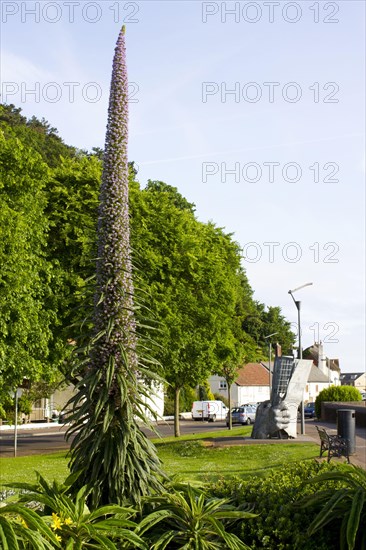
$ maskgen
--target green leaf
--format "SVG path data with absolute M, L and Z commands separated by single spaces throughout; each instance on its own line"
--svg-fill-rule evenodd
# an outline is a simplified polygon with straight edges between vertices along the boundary
M 349 513 L 347 525 L 347 541 L 349 550 L 353 550 L 355 546 L 355 543 L 358 530 L 360 526 L 360 519 L 362 514 L 363 508 L 365 501 L 366 491 L 360 487 L 355 493 L 352 500 L 352 504 L 351 509 Z M 363 527 L 366 528 L 366 526 Z
M 5 518 L 0 516 L 0 538 L 2 542 L 3 546 L 3 550 L 19 550 L 19 548 L 14 531 L 12 527 L 10 522 Z

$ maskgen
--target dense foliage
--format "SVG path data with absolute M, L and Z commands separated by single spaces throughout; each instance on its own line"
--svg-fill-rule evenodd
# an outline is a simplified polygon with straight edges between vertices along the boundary
M 319 511 L 309 527 L 307 532 L 311 535 L 318 533 L 323 528 L 336 532 L 342 550 L 354 550 L 366 548 L 366 471 L 358 466 L 345 471 L 333 471 L 325 473 L 307 481 L 317 488 L 316 493 L 305 498 L 300 504 L 307 513 L 309 509 Z M 341 486 L 337 489 L 329 488 L 329 482 L 340 482 Z
M 1 160 L 2 177 L 0 227 L 1 235 L 0 258 L 5 268 L 0 276 L 0 361 L 6 388 L 14 387 L 27 375 L 33 382 L 41 380 L 50 384 L 44 386 L 45 397 L 60 378 L 59 372 L 70 374 L 70 355 L 76 344 L 81 342 L 79 326 L 91 328 L 93 319 L 87 320 L 84 304 L 92 305 L 95 281 L 90 278 L 95 270 L 96 238 L 99 192 L 102 169 L 101 150 L 89 154 L 65 145 L 46 121 L 33 118 L 28 120 L 12 105 L 0 105 L 0 126 L 4 134 Z M 240 268 L 240 251 L 232 237 L 211 223 L 205 224 L 197 220 L 194 207 L 174 187 L 158 181 L 150 181 L 144 189 L 137 183 L 135 166 L 130 162 L 129 184 L 130 195 L 131 245 L 134 259 L 137 301 L 145 301 L 149 308 L 140 308 L 136 313 L 141 332 L 146 334 L 145 325 L 153 326 L 154 332 L 148 331 L 153 350 L 172 386 L 177 408 L 182 385 L 182 373 L 187 373 L 186 386 L 202 383 L 211 373 L 219 371 L 222 364 L 229 361 L 237 366 L 247 361 L 266 359 L 268 352 L 264 336 L 277 331 L 284 349 L 292 346 L 293 338 L 289 323 L 282 317 L 278 308 L 268 308 L 253 300 L 253 293 L 244 271 Z M 11 323 L 20 316 L 24 323 Z M 14 202 L 14 189 L 17 193 L 18 206 Z M 27 177 L 27 186 L 20 185 Z
M 112 504 L 90 511 L 86 502 L 88 491 L 84 486 L 76 496 L 70 497 L 71 476 L 63 484 L 47 483 L 40 475 L 36 484 L 12 484 L 23 492 L 17 502 L 3 503 L 0 509 L 0 543 L 5 548 L 25 550 L 31 548 L 37 550 L 59 548 L 73 549 L 80 548 L 112 549 L 188 549 L 195 550 L 211 548 L 293 550 L 354 550 L 365 546 L 365 471 L 351 466 L 304 461 L 261 476 L 252 476 L 247 479 L 223 479 L 199 489 L 183 483 L 169 482 L 160 495 L 143 498 L 140 506 L 122 507 Z
M 55 320 L 54 310 L 43 307 L 45 303 L 52 300 L 52 271 L 46 257 L 45 252 L 48 223 L 44 214 L 46 203 L 44 190 L 49 176 L 48 166 L 42 162 L 40 155 L 14 138 L 5 139 L 0 130 L 0 265 L 0 394 L 2 387 L 11 391 L 19 385 L 24 377 L 52 379 L 52 366 L 56 363 L 53 328 Z
M 55 482 L 49 484 L 42 476 L 38 475 L 38 482 L 34 484 L 25 484 L 13 485 L 23 491 L 20 501 L 15 504 L 11 503 L 0 508 L 0 541 L 3 545 L 4 550 L 51 550 L 55 548 L 73 550 L 84 548 L 95 548 L 109 550 L 140 548 L 147 550 L 147 545 L 134 531 L 137 526 L 132 519 L 136 511 L 130 507 L 122 507 L 115 504 L 107 505 L 90 512 L 86 502 L 88 491 L 87 487 L 82 487 L 74 498 L 70 497 L 70 489 L 74 480 L 71 475 L 62 485 Z
M 71 158 L 78 154 L 78 151 L 73 147 L 66 145 L 58 135 L 57 129 L 51 126 L 45 119 L 39 120 L 34 116 L 27 120 L 21 113 L 21 109 L 17 108 L 13 105 L 6 105 L 0 104 L 0 130 L 2 130 L 6 138 L 16 138 L 23 143 L 26 149 L 31 149 L 37 152 L 48 166 L 55 167 L 60 163 L 60 158 Z
M 310 461 L 306 461 L 287 466 L 268 474 L 264 477 L 255 477 L 248 480 L 234 479 L 223 479 L 211 486 L 210 491 L 218 497 L 231 499 L 238 506 L 244 503 L 253 505 L 253 512 L 258 513 L 258 517 L 237 527 L 234 532 L 253 549 L 284 550 L 326 550 L 337 548 L 338 533 L 334 530 L 320 529 L 313 538 L 309 538 L 307 531 L 317 514 L 317 510 L 310 507 L 304 512 L 300 507 L 294 506 L 298 501 L 307 495 L 315 493 L 318 488 L 305 482 L 322 472 L 337 471 L 337 465 Z M 331 492 L 337 490 L 338 485 L 333 481 L 329 481 L 327 488 Z
M 356 388 L 352 386 L 333 386 L 323 389 L 316 398 L 315 403 L 315 410 L 317 418 L 321 418 L 321 402 L 348 402 L 361 401 L 362 397 L 360 391 Z

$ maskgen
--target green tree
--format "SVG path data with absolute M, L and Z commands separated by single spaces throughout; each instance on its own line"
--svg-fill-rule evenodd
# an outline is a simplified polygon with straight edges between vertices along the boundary
M 52 306 L 57 313 L 59 327 L 57 332 L 59 349 L 66 360 L 72 348 L 67 342 L 79 342 L 80 328 L 85 322 L 85 317 L 92 306 L 94 286 L 94 281 L 96 250 L 96 231 L 101 171 L 102 167 L 100 161 L 94 157 L 81 157 L 70 159 L 63 159 L 59 166 L 53 170 L 46 189 L 47 205 L 45 211 L 49 225 L 47 244 L 47 259 L 54 273 L 53 284 L 54 289 Z M 68 367 L 68 363 L 63 363 L 63 370 Z M 86 326 L 91 326 L 91 318 Z
M 46 200 L 44 190 L 50 173 L 38 153 L 23 145 L 18 139 L 10 137 L 6 139 L 0 131 L 0 263 L 2 267 L 0 274 L 0 390 L 7 391 L 18 386 L 24 377 L 34 380 L 52 381 L 57 373 L 57 356 L 55 352 L 53 327 L 57 321 L 55 311 L 45 305 L 52 299 L 52 271 L 46 259 L 46 248 L 48 225 L 45 214 Z
M 165 377 L 175 392 L 175 434 L 179 436 L 179 402 L 181 389 L 186 385 L 193 387 L 207 379 L 219 362 L 217 354 L 219 345 L 226 336 L 227 326 L 235 315 L 236 300 L 240 262 L 238 247 L 231 237 L 211 223 L 203 224 L 195 218 L 192 205 L 182 198 L 176 190 L 159 182 L 150 182 L 145 190 L 140 191 L 135 187 L 132 196 L 132 240 L 139 268 L 143 276 L 142 284 L 151 297 L 153 313 L 160 324 L 155 336 L 158 345 L 157 352 Z
M 27 120 L 21 113 L 21 109 L 17 108 L 13 105 L 0 104 L 0 130 L 2 129 L 6 137 L 18 137 L 27 148 L 31 148 L 39 153 L 46 164 L 51 167 L 57 166 L 63 158 L 73 157 L 78 154 L 77 150 L 73 147 L 66 145 L 58 135 L 57 129 L 51 126 L 45 119 L 39 120 L 34 116 Z
M 289 354 L 292 352 L 295 341 L 295 336 L 291 330 L 291 325 L 289 321 L 287 321 L 281 313 L 280 307 L 269 306 L 267 311 L 262 311 L 261 317 L 263 322 L 262 328 L 261 339 L 266 345 L 269 343 L 264 340 L 264 336 L 274 333 L 277 333 L 275 337 L 280 344 L 281 345 L 283 354 Z

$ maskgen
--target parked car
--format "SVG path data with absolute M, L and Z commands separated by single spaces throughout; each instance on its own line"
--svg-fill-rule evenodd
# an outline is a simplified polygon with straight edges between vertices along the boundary
M 304 408 L 304 417 L 307 418 L 315 418 L 315 402 L 310 402 L 306 404 Z
M 254 423 L 256 414 L 256 407 L 250 405 L 247 405 L 234 408 L 231 411 L 232 424 L 236 424 L 249 425 Z M 227 414 L 226 419 L 226 425 L 229 426 L 229 414 Z

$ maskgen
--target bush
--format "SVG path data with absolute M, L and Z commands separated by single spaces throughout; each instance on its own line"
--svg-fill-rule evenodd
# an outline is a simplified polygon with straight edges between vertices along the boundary
M 226 406 L 227 408 L 229 405 L 228 398 L 223 396 L 222 395 L 218 393 L 214 393 L 214 399 L 217 400 L 222 401 Z
M 235 526 L 233 532 L 252 549 L 287 550 L 326 550 L 338 548 L 337 543 L 337 536 L 334 530 L 321 529 L 314 538 L 310 538 L 306 532 L 317 514 L 317 510 L 309 510 L 305 515 L 303 511 L 295 507 L 295 503 L 300 499 L 315 492 L 317 488 L 303 483 L 319 473 L 333 471 L 339 469 L 338 465 L 308 461 L 303 461 L 276 471 L 265 477 L 256 477 L 250 480 L 234 479 L 224 479 L 211 485 L 212 494 L 221 498 L 231 498 L 236 507 L 253 505 L 253 512 L 258 513 L 258 517 Z M 329 482 L 328 487 L 334 487 L 338 485 L 334 482 Z
M 184 412 L 191 411 L 192 407 L 192 403 L 197 399 L 196 390 L 188 386 L 184 386 L 181 390 L 180 394 L 179 405 L 179 412 Z M 173 416 L 175 411 L 174 406 L 174 391 L 170 386 L 166 393 L 164 401 L 164 415 L 169 416 Z
M 317 418 L 321 418 L 321 402 L 345 402 L 362 401 L 362 396 L 358 389 L 352 386 L 331 386 L 322 390 L 317 397 L 315 403 L 315 410 Z
M 198 387 L 197 396 L 196 400 L 214 400 L 214 396 L 211 390 L 208 380 L 203 381 Z

